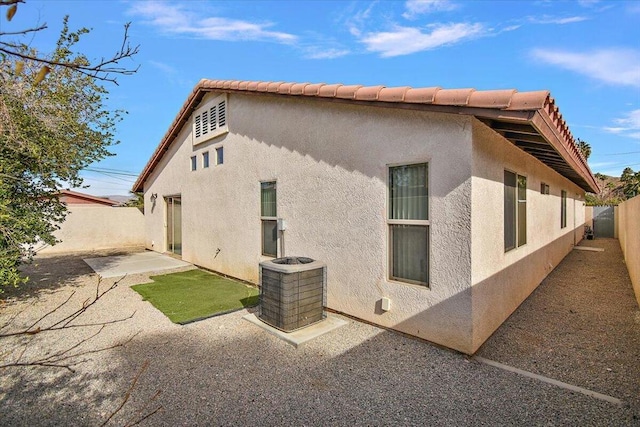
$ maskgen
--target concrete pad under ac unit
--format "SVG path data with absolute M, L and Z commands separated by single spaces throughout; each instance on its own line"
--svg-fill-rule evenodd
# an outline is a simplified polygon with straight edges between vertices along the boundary
M 263 329 L 269 333 L 292 345 L 297 348 L 307 342 L 313 339 L 323 335 L 343 326 L 349 323 L 345 320 L 334 316 L 327 315 L 326 319 L 314 324 L 292 332 L 284 332 L 267 324 L 262 321 L 254 314 L 249 314 L 242 317 L 246 320 Z

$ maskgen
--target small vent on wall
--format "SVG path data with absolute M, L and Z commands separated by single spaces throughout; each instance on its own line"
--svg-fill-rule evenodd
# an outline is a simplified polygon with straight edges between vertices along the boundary
M 215 137 L 228 132 L 226 109 L 227 98 L 225 93 L 209 101 L 193 113 L 193 146 L 207 141 Z

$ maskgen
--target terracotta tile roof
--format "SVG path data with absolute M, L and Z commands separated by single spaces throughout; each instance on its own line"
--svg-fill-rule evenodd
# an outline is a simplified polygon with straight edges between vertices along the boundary
M 116 206 L 120 204 L 118 201 L 113 200 L 99 197 L 91 195 L 84 193 L 77 192 L 69 190 L 61 190 L 58 195 L 59 198 L 63 200 L 63 202 L 70 204 L 79 204 L 88 203 L 99 204 L 109 206 Z
M 293 96 L 379 106 L 417 109 L 457 114 L 473 115 L 525 151 L 539 159 L 587 191 L 598 191 L 598 185 L 553 99 L 548 91 L 518 92 L 514 89 L 478 91 L 472 88 L 454 89 L 443 89 L 439 87 L 422 88 L 371 86 L 313 83 L 213 80 L 203 79 L 196 85 L 133 187 L 133 191 L 142 191 L 144 182 L 160 160 L 177 134 L 188 121 L 192 113 L 207 92 L 248 93 L 276 96 Z

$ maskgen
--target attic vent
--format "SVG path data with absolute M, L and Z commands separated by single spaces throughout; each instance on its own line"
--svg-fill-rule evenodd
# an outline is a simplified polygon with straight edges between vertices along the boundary
M 226 100 L 222 100 L 218 105 L 218 108 L 219 126 L 225 126 L 226 124 Z
M 207 141 L 215 137 L 228 132 L 228 128 L 226 118 L 226 108 L 227 98 L 225 93 L 209 101 L 193 113 L 193 146 Z
M 196 138 L 199 138 L 201 135 L 202 130 L 201 121 L 201 116 L 196 116 L 194 119 L 194 134 Z

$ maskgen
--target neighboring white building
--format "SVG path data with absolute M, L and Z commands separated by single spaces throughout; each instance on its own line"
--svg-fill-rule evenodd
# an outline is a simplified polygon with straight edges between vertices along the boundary
M 597 190 L 597 184 L 548 92 L 454 90 L 370 87 L 333 85 L 203 80 L 197 84 L 132 189 L 145 192 L 146 247 L 161 252 L 173 252 L 186 261 L 257 284 L 259 261 L 286 254 L 307 256 L 327 263 L 328 308 L 472 354 L 497 329 L 583 236 L 584 192 Z M 390 310 L 382 311 L 381 299 L 391 300 Z M 285 230 L 279 232 L 276 219 L 284 219 Z

